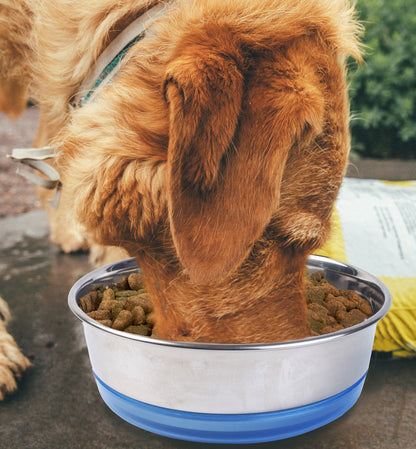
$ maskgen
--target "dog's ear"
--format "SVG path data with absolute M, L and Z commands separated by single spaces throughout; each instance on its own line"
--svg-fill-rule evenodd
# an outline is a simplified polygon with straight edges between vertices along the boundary
M 267 66 L 258 68 L 249 81 L 245 80 L 236 55 L 232 58 L 224 51 L 216 51 L 214 47 L 190 45 L 169 66 L 165 84 L 165 96 L 169 106 L 170 126 L 168 157 L 168 207 L 172 237 L 180 260 L 192 280 L 201 283 L 218 282 L 241 265 L 252 249 L 255 242 L 264 231 L 278 205 L 281 180 L 289 150 L 303 131 L 322 119 L 323 102 L 318 100 L 320 112 L 315 111 L 314 101 L 309 108 L 304 87 L 288 89 L 286 81 L 274 82 L 275 72 Z

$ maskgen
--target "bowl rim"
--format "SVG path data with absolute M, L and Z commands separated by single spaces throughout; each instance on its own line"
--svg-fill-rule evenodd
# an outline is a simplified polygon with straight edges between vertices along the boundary
M 121 260 L 98 268 L 86 274 L 76 281 L 70 290 L 68 296 L 68 305 L 75 316 L 84 324 L 88 324 L 107 333 L 126 339 L 148 344 L 166 346 L 177 348 L 205 350 L 251 351 L 256 350 L 282 350 L 326 343 L 363 330 L 374 325 L 386 315 L 391 306 L 392 301 L 390 292 L 384 283 L 373 275 L 357 267 L 325 256 L 311 255 L 308 259 L 308 263 L 312 261 L 317 268 L 328 268 L 325 264 L 332 263 L 331 269 L 338 267 L 337 271 L 362 280 L 377 287 L 384 296 L 384 302 L 378 311 L 362 322 L 347 328 L 327 334 L 307 337 L 302 339 L 271 343 L 210 343 L 164 340 L 115 330 L 98 322 L 82 311 L 77 302 L 77 291 L 86 284 L 91 283 L 94 279 L 94 274 L 103 273 L 109 274 L 121 269 L 139 268 L 134 257 Z

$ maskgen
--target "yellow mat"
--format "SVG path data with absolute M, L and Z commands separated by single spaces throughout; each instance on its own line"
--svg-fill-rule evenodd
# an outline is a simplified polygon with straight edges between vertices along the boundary
M 373 350 L 390 353 L 395 357 L 403 357 L 416 356 L 416 181 L 398 182 L 389 182 L 377 180 L 366 180 L 346 178 L 342 185 L 332 218 L 332 230 L 329 240 L 316 254 L 326 256 L 358 267 L 374 275 L 384 283 L 392 294 L 392 306 L 387 315 L 377 324 Z

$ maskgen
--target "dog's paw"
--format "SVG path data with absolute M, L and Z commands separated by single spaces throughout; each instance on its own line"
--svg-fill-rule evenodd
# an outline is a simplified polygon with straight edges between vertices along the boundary
M 17 379 L 18 381 L 24 371 L 31 366 L 30 362 L 21 352 L 12 336 L 7 331 L 6 326 L 7 322 L 10 318 L 10 313 L 6 302 L 0 297 L 0 401 L 5 398 L 6 394 L 11 393 L 17 389 Z

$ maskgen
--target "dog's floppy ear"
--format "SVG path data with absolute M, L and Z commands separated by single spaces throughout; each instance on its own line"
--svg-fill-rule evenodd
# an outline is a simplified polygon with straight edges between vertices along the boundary
M 252 249 L 254 243 L 264 231 L 278 205 L 281 179 L 289 150 L 305 126 L 308 117 L 303 114 L 307 109 L 306 102 L 301 103 L 302 114 L 296 115 L 298 100 L 297 96 L 267 82 L 264 89 L 262 68 L 251 78 L 253 87 L 249 89 L 239 66 L 238 58 L 204 45 L 189 45 L 169 66 L 165 84 L 165 96 L 169 105 L 170 123 L 168 157 L 168 207 L 172 236 L 180 261 L 193 281 L 201 283 L 218 282 L 241 265 Z

